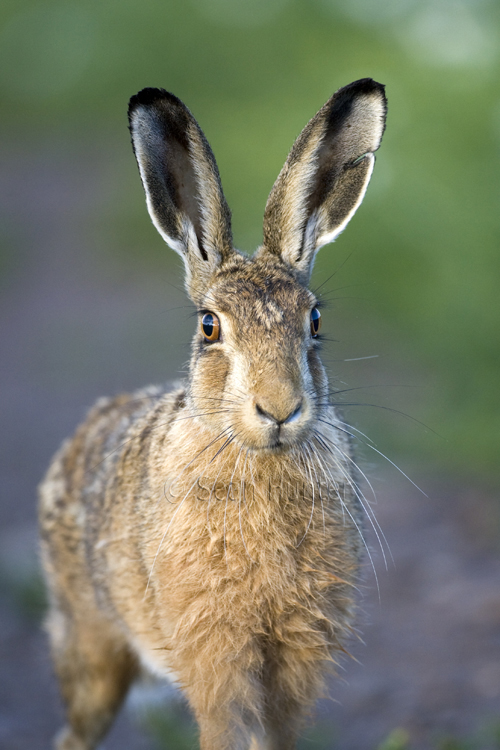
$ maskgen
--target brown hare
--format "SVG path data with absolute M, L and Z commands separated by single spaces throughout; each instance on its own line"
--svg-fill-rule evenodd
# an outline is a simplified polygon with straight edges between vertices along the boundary
M 163 238 L 185 261 L 187 291 L 199 314 L 187 383 L 172 392 L 158 386 L 98 402 L 76 433 L 58 452 L 41 487 L 40 517 L 43 561 L 50 599 L 47 629 L 69 723 L 56 740 L 58 750 L 91 750 L 106 733 L 133 680 L 143 668 L 172 679 L 182 688 L 197 719 L 202 750 L 290 750 L 350 631 L 362 545 L 361 499 L 356 482 L 349 430 L 330 401 L 327 378 L 320 357 L 320 314 L 316 297 L 307 288 L 315 252 L 342 232 L 364 197 L 385 126 L 386 102 L 383 85 L 363 78 L 337 91 L 301 132 L 272 190 L 265 209 L 263 243 L 251 259 L 233 248 L 230 218 L 213 153 L 194 117 L 179 99 L 161 89 L 146 88 L 129 101 L 130 131 L 151 218 Z

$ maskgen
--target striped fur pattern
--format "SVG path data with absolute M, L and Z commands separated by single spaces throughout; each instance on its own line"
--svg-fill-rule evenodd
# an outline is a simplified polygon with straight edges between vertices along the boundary
M 201 750 L 291 750 L 309 709 L 324 689 L 326 674 L 337 662 L 351 629 L 362 546 L 362 498 L 357 488 L 349 431 L 328 399 L 328 382 L 309 319 L 318 302 L 306 286 L 316 249 L 342 230 L 363 197 L 383 131 L 385 112 L 384 88 L 368 78 L 341 89 L 314 117 L 298 139 L 272 191 L 265 211 L 264 244 L 251 259 L 232 248 L 230 219 L 213 154 L 193 116 L 177 98 L 163 90 L 146 89 L 130 100 L 130 129 L 150 214 L 161 235 L 185 260 L 187 290 L 202 317 L 208 310 L 220 320 L 220 338 L 208 342 L 200 325 L 193 340 L 189 378 L 174 391 L 156 387 L 98 402 L 76 433 L 57 453 L 41 486 L 40 518 L 43 566 L 51 599 L 47 625 L 55 666 L 67 710 L 67 725 L 56 739 L 57 750 L 92 750 L 106 733 L 130 685 L 144 668 L 179 683 L 199 723 Z

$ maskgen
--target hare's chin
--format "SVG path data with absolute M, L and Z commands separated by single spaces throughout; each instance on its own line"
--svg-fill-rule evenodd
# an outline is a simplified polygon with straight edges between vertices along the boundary
M 287 443 L 279 441 L 275 443 L 264 448 L 258 450 L 258 452 L 263 454 L 270 455 L 283 455 L 288 453 L 292 451 L 301 445 L 301 441 L 298 440 L 292 443 L 287 442 Z
M 254 454 L 265 454 L 274 455 L 285 454 L 298 448 L 303 444 L 303 434 L 301 434 L 293 437 L 280 435 L 266 439 L 258 440 L 250 440 L 244 441 L 244 445 L 250 449 Z

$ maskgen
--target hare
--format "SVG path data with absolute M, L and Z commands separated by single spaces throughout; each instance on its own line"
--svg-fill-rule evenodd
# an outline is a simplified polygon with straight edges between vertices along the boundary
M 362 512 L 348 429 L 330 401 L 327 378 L 320 357 L 320 315 L 318 299 L 307 288 L 315 253 L 343 230 L 363 199 L 385 127 L 386 103 L 383 85 L 364 78 L 340 89 L 316 114 L 297 139 L 272 190 L 265 209 L 263 243 L 251 259 L 233 248 L 230 218 L 213 153 L 194 117 L 179 99 L 162 89 L 145 88 L 129 101 L 130 131 L 152 221 L 164 239 L 185 260 L 187 293 L 199 312 L 187 382 L 174 392 L 159 386 L 97 402 L 86 420 L 56 454 L 41 487 L 40 518 L 43 562 L 50 600 L 47 628 L 69 723 L 56 738 L 57 750 L 91 750 L 103 738 L 135 677 L 144 669 L 173 680 L 183 689 L 199 725 L 201 750 L 291 749 L 351 630 L 362 547 Z

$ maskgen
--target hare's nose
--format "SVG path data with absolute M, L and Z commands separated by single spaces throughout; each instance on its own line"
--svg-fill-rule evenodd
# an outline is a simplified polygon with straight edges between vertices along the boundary
M 279 426 L 292 422 L 299 418 L 302 408 L 302 398 L 294 408 L 286 417 L 281 419 L 269 411 L 264 409 L 256 402 L 255 406 L 257 413 L 262 420 L 273 422 Z

